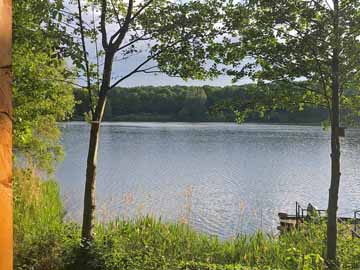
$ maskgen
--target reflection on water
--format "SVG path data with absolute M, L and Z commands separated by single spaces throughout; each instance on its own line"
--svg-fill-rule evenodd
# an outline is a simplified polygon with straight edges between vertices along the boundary
M 187 221 L 196 229 L 223 237 L 231 237 L 240 232 L 251 233 L 258 229 L 275 232 L 277 224 L 277 211 L 295 211 L 295 200 L 304 205 L 311 202 L 321 208 L 326 208 L 330 175 L 329 134 L 319 127 L 247 124 L 242 125 L 218 123 L 195 124 L 183 123 L 105 123 L 102 128 L 97 183 L 98 214 L 103 218 L 111 218 L 115 216 L 132 217 L 137 215 L 152 214 L 165 219 Z M 78 219 L 81 212 L 89 128 L 86 123 L 74 123 L 62 124 L 64 146 L 66 151 L 65 161 L 58 167 L 57 174 L 70 218 Z M 342 141 L 342 177 L 339 214 L 349 214 L 354 208 L 360 208 L 360 130 L 347 130 L 347 136 Z

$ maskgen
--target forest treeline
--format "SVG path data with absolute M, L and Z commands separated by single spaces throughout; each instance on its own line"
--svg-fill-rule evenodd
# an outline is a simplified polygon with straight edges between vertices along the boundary
M 144 86 L 128 88 L 115 88 L 109 93 L 108 102 L 104 116 L 106 121 L 217 121 L 234 122 L 236 119 L 236 114 L 228 103 L 238 99 L 240 105 L 240 102 L 253 99 L 257 93 L 255 84 L 247 85 L 237 85 L 221 87 L 209 86 Z M 302 110 L 293 111 L 282 109 L 266 112 L 264 116 L 260 116 L 259 113 L 252 113 L 247 118 L 247 122 L 288 123 L 305 123 L 318 124 L 326 120 L 328 115 L 325 109 L 313 106 L 305 106 Z M 74 89 L 74 95 L 77 102 L 74 114 L 73 120 L 83 120 L 85 115 L 89 110 L 89 105 L 86 90 L 80 89 Z

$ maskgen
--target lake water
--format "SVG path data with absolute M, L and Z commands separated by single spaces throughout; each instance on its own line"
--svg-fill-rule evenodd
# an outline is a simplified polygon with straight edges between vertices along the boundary
M 218 123 L 104 123 L 102 127 L 97 182 L 98 218 L 110 219 L 118 216 L 128 218 L 149 214 L 161 217 L 165 220 L 172 220 L 187 222 L 197 230 L 225 238 L 234 236 L 238 233 L 250 233 L 260 229 L 274 233 L 278 224 L 277 212 L 295 212 L 295 201 L 300 202 L 305 208 L 309 201 L 321 209 L 326 209 L 330 179 L 329 133 L 323 131 L 320 127 L 273 125 Z M 73 122 L 62 124 L 63 139 L 66 155 L 64 162 L 58 167 L 57 174 L 65 201 L 69 218 L 79 220 L 81 215 L 89 130 L 88 124 Z M 350 216 L 352 211 L 360 207 L 360 130 L 347 130 L 346 138 L 342 139 L 342 181 L 340 191 L 339 214 Z

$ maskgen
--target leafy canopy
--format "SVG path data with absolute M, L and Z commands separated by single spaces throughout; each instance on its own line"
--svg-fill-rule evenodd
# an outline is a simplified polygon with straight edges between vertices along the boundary
M 67 119 L 72 113 L 74 102 L 71 85 L 64 81 L 71 75 L 62 56 L 64 37 L 60 23 L 61 16 L 58 11 L 62 6 L 62 1 L 28 1 L 14 0 L 14 38 L 13 61 L 14 82 L 13 89 L 14 95 L 13 99 L 14 105 L 14 147 L 16 151 L 39 169 L 49 172 L 53 170 L 55 161 L 60 159 L 62 155 L 62 149 L 60 143 L 60 131 L 56 122 Z
M 331 66 L 334 47 L 340 50 L 340 100 L 342 109 L 347 110 L 351 109 L 357 113 L 360 103 L 359 89 L 360 85 L 360 69 L 358 56 L 360 52 L 360 0 L 340 0 L 339 25 L 339 41 L 335 38 L 333 22 L 336 14 L 332 6 L 332 1 L 314 0 L 289 1 L 283 0 L 276 1 L 258 0 L 245 5 L 240 3 L 229 5 L 227 11 L 229 17 L 227 25 L 228 30 L 231 34 L 217 52 L 222 59 L 224 63 L 231 66 L 227 71 L 229 75 L 234 76 L 235 80 L 247 75 L 260 83 L 277 82 L 286 85 L 288 90 L 284 92 L 285 87 L 276 88 L 274 92 L 269 89 L 269 84 L 264 86 L 267 99 L 278 107 L 293 107 L 297 104 L 300 110 L 308 103 L 326 107 L 330 110 L 332 74 Z

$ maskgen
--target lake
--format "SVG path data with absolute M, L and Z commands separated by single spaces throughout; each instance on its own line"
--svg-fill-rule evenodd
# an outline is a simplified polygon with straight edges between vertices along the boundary
M 131 218 L 147 214 L 160 217 L 164 220 L 172 220 L 188 223 L 197 230 L 224 238 L 234 237 L 239 233 L 251 233 L 260 229 L 275 234 L 278 223 L 277 212 L 288 212 L 295 213 L 295 201 L 305 207 L 309 201 L 321 209 L 327 208 L 328 191 L 330 180 L 330 141 L 329 132 L 323 131 L 321 127 L 305 126 L 215 123 L 105 123 L 102 126 L 97 178 L 98 218 L 109 220 L 116 217 Z M 60 184 L 69 218 L 79 220 L 81 216 L 89 131 L 89 125 L 81 122 L 61 123 L 63 134 L 62 140 L 66 154 L 64 162 L 58 166 L 56 175 Z M 346 137 L 342 139 L 342 179 L 340 191 L 339 214 L 349 216 L 354 209 L 360 208 L 360 130 L 353 129 L 346 132 Z

